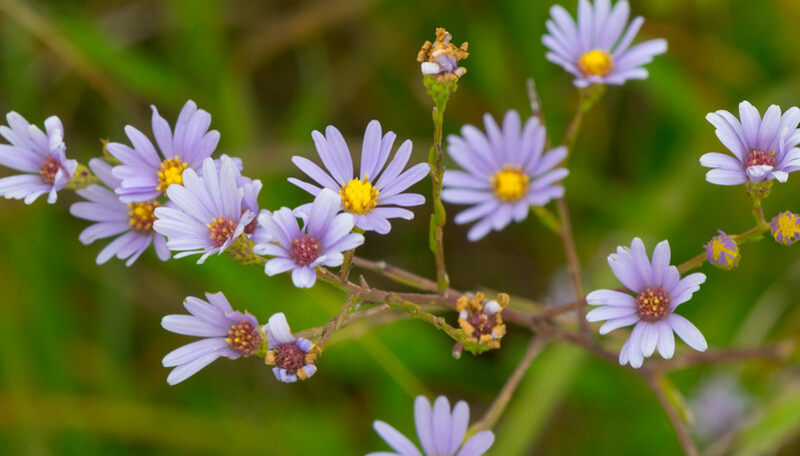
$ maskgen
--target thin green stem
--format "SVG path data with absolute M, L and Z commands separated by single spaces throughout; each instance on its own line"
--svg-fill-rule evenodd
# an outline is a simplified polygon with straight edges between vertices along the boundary
M 429 163 L 433 187 L 432 196 L 433 211 L 430 222 L 429 245 L 435 257 L 437 279 L 437 291 L 444 292 L 449 286 L 449 278 L 446 271 L 443 242 L 443 231 L 446 220 L 446 213 L 441 198 L 443 174 L 442 153 L 443 120 L 444 116 L 445 104 L 435 106 L 432 111 L 432 116 L 434 127 L 434 141 L 429 154 Z
M 356 301 L 358 296 L 358 293 L 349 293 L 337 315 L 323 328 L 322 333 L 318 342 L 317 345 L 321 347 L 325 345 L 336 330 L 340 328 L 345 318 Z

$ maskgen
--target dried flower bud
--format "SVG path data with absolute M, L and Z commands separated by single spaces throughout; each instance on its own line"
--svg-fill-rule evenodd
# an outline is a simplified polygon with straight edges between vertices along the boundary
M 719 230 L 719 235 L 712 238 L 704 247 L 706 251 L 708 262 L 717 267 L 724 270 L 730 270 L 734 269 L 738 266 L 740 258 L 740 252 L 737 243 L 721 230 Z
M 507 331 L 502 319 L 502 311 L 507 305 L 509 301 L 509 295 L 502 293 L 498 294 L 497 299 L 492 301 L 484 302 L 484 293 L 478 292 L 472 299 L 465 295 L 459 298 L 457 302 L 457 309 L 459 313 L 459 325 L 470 341 L 486 345 L 489 349 L 496 349 L 500 347 L 500 341 Z
M 452 35 L 443 28 L 436 28 L 436 42 L 426 41 L 417 55 L 417 61 L 421 63 L 421 71 L 423 75 L 434 75 L 439 83 L 456 81 L 466 73 L 466 68 L 457 66 L 459 61 L 468 57 L 468 43 L 465 42 L 458 47 L 451 43 Z
M 771 222 L 771 234 L 777 242 L 785 246 L 791 245 L 799 239 L 800 239 L 800 217 L 796 214 L 787 211 L 774 217 Z

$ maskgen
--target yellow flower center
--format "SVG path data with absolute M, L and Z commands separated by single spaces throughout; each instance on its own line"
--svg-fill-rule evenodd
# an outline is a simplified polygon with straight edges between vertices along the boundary
M 189 165 L 185 163 L 178 157 L 173 157 L 162 162 L 160 170 L 158 172 L 159 184 L 157 188 L 160 191 L 165 192 L 170 185 L 175 184 L 182 185 L 183 181 L 182 177 L 183 173 Z
M 611 71 L 613 67 L 612 57 L 607 52 L 597 49 L 595 49 L 583 55 L 578 62 L 579 69 L 587 76 L 607 76 Z
M 368 176 L 365 176 L 363 181 L 360 179 L 353 179 L 343 186 L 339 192 L 342 200 L 342 206 L 345 211 L 356 214 L 362 215 L 367 214 L 373 210 L 377 206 L 379 192 L 368 180 Z
M 728 254 L 731 258 L 731 260 L 735 260 L 738 255 L 738 251 L 735 251 L 727 247 L 722 239 L 717 238 L 712 240 L 711 244 L 712 254 L 714 261 L 719 261 L 723 253 Z
M 156 217 L 154 213 L 155 209 L 160 206 L 160 203 L 156 201 L 148 201 L 129 204 L 129 223 L 133 231 L 141 233 L 152 233 L 153 231 L 152 227 Z
M 511 166 L 506 166 L 491 178 L 494 193 L 501 200 L 507 202 L 512 202 L 520 199 L 527 193 L 529 182 L 529 178 L 520 168 Z

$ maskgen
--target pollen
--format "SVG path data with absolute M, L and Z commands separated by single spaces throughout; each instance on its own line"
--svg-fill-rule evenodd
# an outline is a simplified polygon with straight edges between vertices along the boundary
M 776 166 L 776 161 L 775 152 L 771 151 L 759 150 L 753 150 L 748 155 L 745 160 L 745 167 L 764 165 L 769 166 Z
M 257 327 L 254 327 L 249 321 L 244 320 L 232 325 L 228 331 L 226 341 L 231 347 L 234 350 L 246 357 L 255 353 L 262 345 L 263 339 Z
M 167 188 L 172 184 L 183 185 L 183 173 L 189 165 L 176 156 L 170 159 L 164 160 L 161 164 L 160 170 L 157 172 L 159 180 L 159 184 L 157 188 L 159 191 L 166 192 Z
M 611 57 L 607 52 L 597 49 L 596 49 L 584 54 L 580 59 L 578 63 L 578 67 L 585 76 L 599 76 L 603 77 L 608 75 L 611 73 L 613 66 L 613 62 Z
M 518 167 L 506 166 L 491 178 L 494 193 L 499 199 L 505 202 L 513 202 L 518 200 L 528 193 L 529 177 Z
M 352 179 L 347 184 L 343 185 L 339 193 L 341 197 L 343 210 L 355 214 L 364 215 L 369 213 L 377 206 L 379 191 L 373 184 L 368 181 L 368 176 L 365 176 L 363 180 L 359 179 Z
M 300 238 L 294 239 L 290 248 L 290 256 L 295 263 L 301 266 L 307 266 L 313 263 L 319 256 L 321 252 L 321 245 L 317 239 L 307 234 L 303 234 Z
M 214 247 L 222 247 L 235 233 L 237 226 L 236 222 L 232 219 L 228 217 L 221 216 L 212 220 L 212 224 L 207 224 L 207 228 L 209 229 L 209 236 Z
M 154 212 L 156 208 L 162 205 L 156 201 L 148 201 L 129 204 L 129 224 L 132 230 L 139 233 L 148 234 L 153 233 L 153 224 L 156 219 Z
M 44 182 L 50 185 L 54 185 L 57 172 L 61 169 L 64 169 L 61 163 L 55 158 L 49 155 L 44 161 L 39 171 L 41 177 Z
M 653 288 L 647 288 L 639 294 L 636 300 L 638 314 L 641 319 L 647 322 L 655 322 L 661 320 L 669 313 L 670 307 L 670 300 L 661 286 Z

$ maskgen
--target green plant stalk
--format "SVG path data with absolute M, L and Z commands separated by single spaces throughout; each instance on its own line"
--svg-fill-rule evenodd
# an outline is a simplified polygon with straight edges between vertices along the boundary
M 435 257 L 437 278 L 437 288 L 439 292 L 445 292 L 449 287 L 449 279 L 446 271 L 443 242 L 443 231 L 446 220 L 446 212 L 441 199 L 443 174 L 444 170 L 442 164 L 442 150 L 443 122 L 446 100 L 436 105 L 431 112 L 434 126 L 434 142 L 430 150 L 428 159 L 433 186 L 432 197 L 433 210 L 430 221 L 430 229 L 429 240 L 430 248 Z

